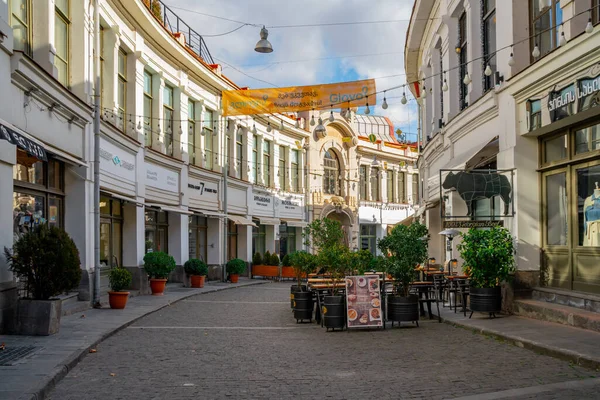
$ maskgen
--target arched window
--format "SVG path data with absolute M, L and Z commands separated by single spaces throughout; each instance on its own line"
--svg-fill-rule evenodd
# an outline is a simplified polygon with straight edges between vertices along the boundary
M 324 165 L 323 188 L 323 193 L 328 194 L 339 195 L 339 188 L 338 181 L 340 172 L 339 171 L 340 166 L 339 161 L 336 155 L 333 151 L 326 151 L 324 157 Z

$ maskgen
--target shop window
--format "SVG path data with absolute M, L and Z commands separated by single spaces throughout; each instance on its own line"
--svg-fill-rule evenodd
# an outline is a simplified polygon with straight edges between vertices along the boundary
M 252 245 L 252 254 L 259 252 L 262 256 L 266 250 L 266 226 L 260 224 L 258 220 L 254 220 L 256 226 L 252 226 L 252 235 L 253 233 L 252 240 L 253 238 Z
M 243 155 L 243 137 L 242 130 L 238 128 L 236 135 L 236 148 L 235 161 L 236 159 L 235 166 L 235 176 L 239 179 L 243 178 L 242 177 Z
M 367 177 L 367 166 L 362 164 L 359 168 L 359 195 L 361 200 L 367 200 L 367 188 L 368 184 Z
M 168 252 L 168 216 L 166 212 L 146 209 L 145 214 L 145 253 L 157 251 Z
M 280 246 L 279 250 L 279 254 L 282 259 L 286 254 L 290 254 L 296 251 L 296 227 L 291 227 L 286 224 L 279 225 Z
M 267 140 L 263 140 L 263 161 L 262 165 L 263 179 L 263 184 L 268 187 L 272 187 L 271 176 L 271 142 Z
M 338 184 L 339 174 L 340 168 L 339 161 L 336 154 L 333 151 L 329 150 L 325 152 L 323 166 L 324 166 L 323 185 L 323 192 L 326 194 L 339 195 L 339 188 Z
M 579 238 L 578 242 L 579 246 L 591 247 L 590 246 L 600 247 L 600 165 L 595 165 L 576 169 L 577 205 L 577 209 Z
M 207 261 L 207 218 L 198 216 L 190 216 L 188 225 L 189 235 L 189 259 L 199 259 L 205 262 Z
M 566 159 L 568 156 L 568 138 L 566 134 L 562 134 L 562 135 L 552 138 L 544 140 L 543 144 L 544 164 L 548 164 L 554 162 L 560 161 Z
M 67 86 L 69 85 L 69 53 L 70 45 L 69 41 L 70 19 L 69 0 L 55 0 L 55 39 L 54 44 L 55 50 L 54 63 L 58 73 L 57 79 L 62 85 Z
M 232 259 L 237 258 L 237 251 L 238 231 L 238 227 L 233 221 L 229 221 L 227 227 L 228 225 L 228 230 L 227 234 L 228 238 L 228 245 L 227 249 L 228 253 L 228 260 Z
M 494 87 L 494 74 L 497 69 L 496 62 L 496 0 L 483 0 L 482 19 L 484 40 L 483 41 L 483 67 L 484 69 L 489 65 L 492 70 L 492 75 L 487 77 L 484 73 L 484 91 L 488 91 Z
M 253 135 L 252 149 L 251 172 L 252 182 L 255 184 L 259 183 L 258 182 L 258 164 L 257 166 L 258 160 L 258 139 L 257 135 Z
M 380 182 L 380 169 L 375 167 L 371 167 L 370 178 L 370 200 L 373 201 L 381 201 L 380 194 L 380 190 L 379 186 Z
M 405 173 L 399 170 L 398 175 L 398 202 L 401 203 L 406 203 L 406 192 Z
M 464 109 L 468 106 L 467 101 L 468 85 L 465 85 L 463 82 L 468 70 L 468 66 L 467 51 L 468 47 L 467 36 L 467 19 L 466 12 L 463 12 L 459 19 L 459 41 L 458 48 L 460 49 L 459 58 L 459 100 L 460 110 Z
M 195 123 L 196 115 L 196 103 L 192 100 L 188 99 L 188 149 L 189 163 L 195 166 L 196 162 L 196 121 Z
M 393 203 L 395 199 L 394 198 L 394 181 L 395 183 L 394 176 L 394 171 L 392 170 L 387 170 L 386 173 L 387 193 L 387 200 L 389 203 Z
M 360 234 L 361 250 L 368 250 L 374 255 L 376 255 L 376 239 L 377 241 L 376 232 L 376 225 L 369 224 L 371 225 L 360 224 Z
M 299 179 L 300 174 L 299 163 L 299 151 L 294 149 L 290 150 L 291 160 L 291 178 L 292 190 L 297 193 L 300 192 Z
M 568 231 L 568 226 L 567 181 L 565 172 L 561 172 L 545 176 L 545 196 L 544 200 L 545 204 L 546 228 L 546 244 L 554 246 L 563 246 L 567 245 Z
M 165 86 L 163 93 L 163 113 L 164 133 L 164 142 L 166 149 L 167 155 L 173 156 L 173 131 L 174 127 L 173 123 L 174 113 L 174 92 L 173 88 L 169 86 Z
M 100 261 L 102 266 L 112 266 L 110 267 L 122 266 L 122 228 L 123 224 L 122 207 L 122 201 L 105 196 L 101 196 L 100 201 Z
M 581 129 L 575 131 L 576 153 L 577 154 L 598 150 L 600 149 L 600 124 L 597 124 Z
M 21 51 L 30 56 L 32 52 L 31 45 L 31 39 L 32 35 L 31 28 L 31 0 L 10 0 L 9 2 L 11 13 L 10 21 L 13 32 L 14 41 L 13 45 L 15 50 Z
M 527 101 L 527 109 L 529 116 L 529 131 L 532 131 L 541 127 L 542 123 L 541 114 L 541 100 L 537 100 L 533 101 Z
M 203 125 L 204 147 L 204 152 L 205 168 L 212 170 L 215 164 L 215 157 L 213 141 L 214 131 L 214 115 L 213 110 L 205 109 L 203 115 Z
M 559 27 L 562 23 L 562 10 L 560 6 L 560 0 L 548 0 L 544 1 L 530 0 L 530 21 L 532 37 L 530 42 L 531 52 L 537 44 L 542 57 L 554 49 L 558 47 L 558 43 L 560 34 Z
M 118 127 L 125 133 L 126 108 L 127 96 L 127 55 L 123 49 L 119 49 L 118 54 L 118 62 L 117 85 L 117 99 Z
M 145 146 L 152 146 L 152 130 L 153 108 L 153 99 L 152 76 L 149 71 L 144 70 L 144 94 L 143 105 L 144 118 L 143 120 L 144 124 Z
M 282 190 L 287 191 L 286 176 L 287 169 L 286 166 L 286 150 L 284 146 L 279 146 L 279 167 L 278 172 L 279 184 L 279 188 Z
M 17 148 L 17 161 L 13 168 L 13 235 L 15 240 L 35 226 L 46 223 L 52 226 L 62 227 L 64 222 L 64 163 L 51 159 L 47 162 L 43 162 L 21 150 Z

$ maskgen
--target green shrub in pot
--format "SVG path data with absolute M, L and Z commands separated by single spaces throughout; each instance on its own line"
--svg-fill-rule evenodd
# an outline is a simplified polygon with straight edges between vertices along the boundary
M 275 253 L 273 253 L 270 258 L 269 266 L 279 266 L 280 262 L 279 256 Z
M 252 264 L 256 266 L 261 265 L 263 265 L 263 259 L 260 253 L 261 252 L 256 252 L 253 256 L 252 260 Z
M 228 262 L 226 266 L 227 270 L 228 273 L 234 275 L 238 275 L 242 274 L 245 270 L 246 266 L 244 261 L 238 258 L 236 258 L 229 261 Z
M 190 259 L 184 263 L 184 269 L 187 275 L 206 276 L 208 273 L 208 265 L 201 260 L 197 259 Z
M 119 267 L 115 267 L 110 270 L 109 275 L 109 284 L 113 292 L 120 292 L 125 291 L 131 286 L 132 280 L 132 274 L 125 268 Z
M 144 268 L 148 275 L 152 279 L 167 279 L 170 273 L 176 268 L 176 264 L 174 258 L 168 254 L 164 252 L 153 252 L 145 254 L 144 259 Z

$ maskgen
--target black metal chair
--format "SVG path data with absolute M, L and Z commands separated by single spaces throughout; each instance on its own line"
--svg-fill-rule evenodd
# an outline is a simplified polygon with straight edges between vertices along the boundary
M 466 316 L 467 310 L 467 300 L 469 296 L 469 283 L 468 279 L 459 279 L 457 280 L 456 280 L 458 292 L 460 295 L 462 310 L 464 314 L 464 316 Z M 455 314 L 457 309 L 457 303 L 455 298 Z

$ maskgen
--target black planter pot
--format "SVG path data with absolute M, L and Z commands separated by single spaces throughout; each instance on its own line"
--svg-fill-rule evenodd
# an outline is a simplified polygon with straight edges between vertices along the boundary
M 502 305 L 501 287 L 487 288 L 476 288 L 470 287 L 469 290 L 471 317 L 474 312 L 478 312 L 489 313 L 492 317 L 496 313 L 501 311 Z
M 307 319 L 312 323 L 312 317 L 314 305 L 313 303 L 312 292 L 302 292 L 298 291 L 294 293 L 294 300 L 293 298 L 294 307 L 293 311 L 294 313 L 294 317 L 298 324 L 298 321 L 302 321 Z
M 291 292 L 290 298 L 291 302 L 291 308 L 293 311 L 294 307 L 294 294 L 295 292 L 306 291 L 307 289 L 306 285 L 303 285 L 301 286 L 302 290 L 299 289 L 298 285 L 292 285 L 291 288 L 290 292 Z
M 347 313 L 344 296 L 324 296 L 323 313 L 323 322 L 328 331 L 330 329 L 343 329 L 346 324 Z
M 401 323 L 402 322 L 410 322 L 415 321 L 418 327 L 419 313 L 419 305 L 418 298 L 415 294 L 408 297 L 397 296 L 395 295 L 391 295 L 387 297 L 387 320 L 389 321 Z

